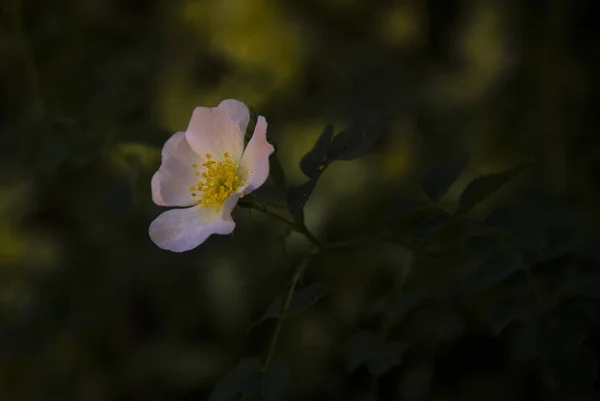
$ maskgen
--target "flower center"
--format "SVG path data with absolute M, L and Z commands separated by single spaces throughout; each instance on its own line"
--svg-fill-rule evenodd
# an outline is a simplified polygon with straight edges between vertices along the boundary
M 228 197 L 236 190 L 240 183 L 240 179 L 236 173 L 238 164 L 232 162 L 228 152 L 224 152 L 224 161 L 212 161 L 212 155 L 207 153 L 206 156 L 207 161 L 199 167 L 204 168 L 203 173 L 195 172 L 195 177 L 201 177 L 197 184 L 189 189 L 192 197 L 199 197 L 199 199 L 194 201 L 194 205 L 199 205 L 203 207 L 216 206 L 221 206 Z M 198 168 L 198 164 L 193 164 L 192 168 Z

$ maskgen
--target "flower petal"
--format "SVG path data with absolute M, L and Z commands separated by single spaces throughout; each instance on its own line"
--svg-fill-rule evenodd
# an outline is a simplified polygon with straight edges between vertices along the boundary
M 267 128 L 267 122 L 263 116 L 259 116 L 256 125 L 253 135 L 247 146 L 241 159 L 240 166 L 242 173 L 245 178 L 245 182 L 241 191 L 245 194 L 252 192 L 263 184 L 266 180 L 269 174 L 269 156 L 274 152 L 274 148 L 267 140 L 266 134 Z
M 239 127 L 243 135 L 246 131 L 250 117 L 249 111 L 247 107 L 243 102 L 233 99 L 226 99 L 221 102 L 217 107 L 225 111 L 230 117 Z
M 223 160 L 223 153 L 228 152 L 232 160 L 236 161 L 240 159 L 243 151 L 243 145 L 244 133 L 240 130 L 240 126 L 231 118 L 227 111 L 218 107 L 211 108 L 201 107 L 197 107 L 194 111 L 186 132 L 186 138 L 190 146 L 194 152 L 203 157 L 208 153 L 213 156 L 213 160 L 218 161 Z
M 172 209 L 161 214 L 150 224 L 149 235 L 152 241 L 158 246 L 163 249 L 175 252 L 184 252 L 195 248 L 204 242 L 211 234 L 227 235 L 234 231 L 235 225 L 231 213 L 240 197 L 238 193 L 230 197 L 220 209 L 197 206 L 183 209 Z
M 191 206 L 194 200 L 190 194 L 189 188 L 195 184 L 197 180 L 194 175 L 195 171 L 192 167 L 193 164 L 200 164 L 201 160 L 191 149 L 186 139 L 184 132 L 178 132 L 167 140 L 163 147 L 161 164 L 158 170 L 151 179 L 152 198 L 155 204 L 162 206 Z

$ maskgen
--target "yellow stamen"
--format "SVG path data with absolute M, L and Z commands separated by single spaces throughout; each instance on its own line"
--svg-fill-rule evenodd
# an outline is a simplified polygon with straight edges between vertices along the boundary
M 196 187 L 189 187 L 193 197 L 198 195 L 192 191 L 199 191 L 201 199 L 194 201 L 194 205 L 199 205 L 203 207 L 216 206 L 221 206 L 228 197 L 237 190 L 241 182 L 237 174 L 238 164 L 234 163 L 231 159 L 228 152 L 224 152 L 224 161 L 217 161 L 211 160 L 213 155 L 205 154 L 207 161 L 201 165 L 205 169 L 201 174 L 203 180 L 198 182 Z M 195 176 L 199 176 L 199 172 L 195 172 Z

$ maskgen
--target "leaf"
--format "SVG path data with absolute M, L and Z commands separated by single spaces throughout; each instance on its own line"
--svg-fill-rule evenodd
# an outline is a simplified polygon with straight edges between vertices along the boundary
M 546 237 L 545 228 L 541 221 L 535 215 L 534 211 L 521 205 L 507 205 L 493 211 L 485 220 L 483 224 L 487 227 L 492 227 L 500 230 L 527 247 L 528 249 L 536 252 L 540 252 L 546 243 Z
M 574 291 L 577 295 L 581 295 L 592 298 L 596 299 L 600 298 L 600 273 L 593 273 L 595 274 L 587 275 L 582 277 L 576 281 L 574 287 Z
M 382 343 L 380 337 L 375 333 L 371 331 L 359 331 L 346 342 L 344 353 L 346 368 L 347 372 L 350 373 L 357 369 L 361 364 L 366 363 L 371 374 L 375 376 L 380 376 L 392 368 L 402 362 L 402 355 L 407 347 L 406 343 L 400 342 Z
M 424 292 L 416 290 L 415 291 L 403 292 L 398 295 L 391 303 L 391 310 L 396 318 L 400 319 L 409 312 L 413 309 L 418 306 L 427 299 L 427 297 Z
M 325 128 L 312 149 L 306 154 L 302 158 L 300 162 L 300 169 L 306 176 L 310 178 L 314 176 L 325 161 L 326 154 L 333 137 L 333 126 L 329 123 Z
M 467 166 L 469 162 L 469 156 L 465 153 L 464 153 L 452 159 L 439 164 L 435 166 L 426 172 L 421 181 L 421 185 L 424 192 L 432 201 L 437 202 L 442 198 Z
M 385 127 L 385 122 L 381 115 L 373 113 L 357 120 L 346 129 L 334 137 L 327 151 L 327 158 L 329 161 L 342 160 L 346 161 L 355 159 L 361 157 L 369 151 L 383 132 Z
M 557 327 L 550 327 L 542 332 L 542 339 L 544 351 L 541 355 L 549 369 L 552 377 L 561 387 L 570 392 L 581 394 L 591 393 L 597 376 L 597 361 L 592 352 L 581 344 L 580 339 L 575 336 L 569 334 L 570 326 L 560 325 Z
M 417 401 L 425 399 L 431 389 L 434 372 L 433 366 L 429 364 L 422 364 L 417 366 L 412 367 L 405 371 L 401 380 L 399 388 L 399 399 L 407 401 Z
M 421 205 L 418 201 L 411 199 L 402 198 L 395 201 L 386 216 L 385 221 L 390 223 L 395 221 L 406 216 L 408 213 L 413 211 Z
M 380 345 L 372 350 L 367 361 L 367 366 L 370 372 L 374 376 L 381 376 L 395 366 L 402 364 L 402 355 L 407 348 L 407 344 L 403 342 L 393 342 Z
M 523 367 L 532 361 L 534 361 L 538 354 L 538 346 L 539 327 L 538 322 L 533 319 L 521 325 L 511 334 L 509 350 L 511 363 L 516 367 Z
M 346 368 L 347 372 L 350 373 L 357 369 L 361 364 L 367 362 L 371 355 L 372 351 L 376 347 L 378 340 L 377 334 L 371 331 L 360 331 L 352 336 L 346 343 L 344 353 Z
M 230 401 L 241 392 L 246 396 L 256 401 L 260 401 L 261 367 L 260 360 L 257 358 L 242 359 L 237 366 L 228 374 L 224 377 L 214 389 L 208 401 Z
M 507 171 L 481 176 L 471 181 L 462 193 L 459 200 L 459 206 L 456 214 L 464 214 L 469 212 L 491 195 L 496 192 L 507 183 L 516 177 L 519 173 L 532 164 L 532 162 L 525 162 Z
M 485 235 L 477 235 L 470 237 L 467 241 L 466 247 L 470 255 L 476 260 L 485 259 L 489 257 L 500 249 L 496 236 L 487 234 Z
M 431 338 L 441 341 L 451 341 L 457 338 L 464 331 L 464 323 L 459 315 L 456 311 L 450 304 L 438 301 L 433 301 L 421 306 L 411 317 L 407 324 L 409 328 L 420 336 Z
M 481 289 L 497 283 L 510 276 L 519 269 L 519 261 L 506 252 L 499 250 L 497 250 L 482 263 L 471 277 L 469 281 L 472 288 L 477 289 Z
M 330 286 L 326 283 L 318 282 L 312 284 L 296 293 L 292 299 L 292 302 L 285 317 L 290 317 L 298 314 L 302 312 L 315 304 L 330 292 Z
M 549 234 L 549 238 L 546 245 L 542 251 L 542 254 L 539 262 L 546 262 L 563 255 L 571 250 L 575 247 L 577 239 L 576 232 L 570 228 L 555 228 L 550 230 Z
M 413 234 L 413 246 L 419 243 L 436 232 L 447 222 L 452 218 L 449 214 L 443 212 L 439 212 L 430 217 L 427 218 L 417 226 Z
M 535 302 L 529 297 L 524 297 L 522 296 L 502 301 L 492 309 L 490 325 L 494 335 L 498 335 L 511 323 L 515 320 L 523 318 L 535 310 Z
M 288 207 L 293 216 L 301 216 L 303 213 L 305 205 L 309 199 L 320 177 L 320 173 L 318 173 L 304 184 L 297 186 L 291 186 L 288 191 L 287 199 Z
M 290 376 L 290 371 L 288 366 L 282 361 L 278 360 L 270 364 L 270 365 L 264 374 L 262 385 L 263 391 L 263 397 L 264 401 L 279 401 L 283 399 L 285 390 L 288 384 Z

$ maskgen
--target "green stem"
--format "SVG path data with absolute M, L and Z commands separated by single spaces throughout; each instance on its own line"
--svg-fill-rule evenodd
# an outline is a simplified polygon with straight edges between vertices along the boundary
M 240 206 L 259 211 L 287 225 L 292 229 L 297 232 L 305 236 L 313 245 L 319 249 L 323 247 L 319 240 L 310 231 L 306 226 L 303 219 L 297 222 L 288 219 L 276 213 L 271 211 L 265 207 L 254 203 L 245 203 L 240 205 Z
M 312 253 L 303 257 L 298 266 L 294 272 L 293 276 L 279 314 L 276 327 L 269 346 L 269 350 L 262 369 L 266 371 L 273 359 L 280 335 L 283 325 L 283 324 L 292 301 L 295 290 L 299 281 L 303 275 L 308 265 Z

